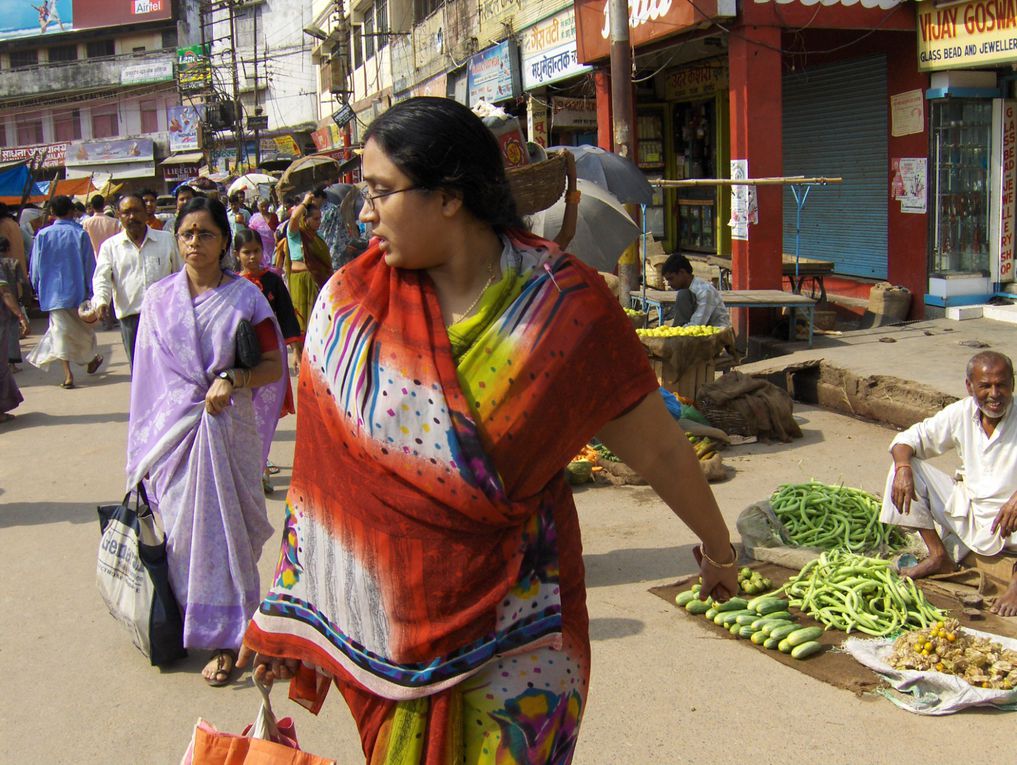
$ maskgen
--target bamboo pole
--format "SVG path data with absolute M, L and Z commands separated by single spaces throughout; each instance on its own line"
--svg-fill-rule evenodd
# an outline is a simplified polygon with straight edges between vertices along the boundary
M 839 177 L 780 177 L 749 179 L 695 179 L 677 180 L 657 179 L 649 181 L 651 185 L 666 188 L 675 188 L 705 186 L 761 186 L 784 185 L 825 185 L 842 183 L 843 179 Z

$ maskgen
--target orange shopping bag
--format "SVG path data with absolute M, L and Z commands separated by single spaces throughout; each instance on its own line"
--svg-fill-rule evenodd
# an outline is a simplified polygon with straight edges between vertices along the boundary
M 240 735 L 220 732 L 211 724 L 200 718 L 195 726 L 191 742 L 181 761 L 181 765 L 336 765 L 336 761 L 301 751 L 298 746 L 292 720 L 287 718 L 277 721 L 272 711 L 269 699 L 269 689 L 255 679 L 255 684 L 262 696 L 262 703 L 255 721 Z

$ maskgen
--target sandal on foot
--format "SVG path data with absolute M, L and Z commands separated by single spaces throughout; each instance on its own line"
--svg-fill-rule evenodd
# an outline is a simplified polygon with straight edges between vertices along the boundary
M 104 361 L 104 357 L 102 355 L 98 355 L 87 365 L 86 370 L 88 374 L 95 374 L 100 368 Z
M 221 649 L 213 654 L 212 658 L 209 663 L 215 662 L 215 669 L 214 674 L 210 677 L 205 677 L 206 683 L 212 687 L 222 687 L 227 685 L 231 681 L 236 670 L 237 655 L 235 651 L 225 649 Z
M 65 381 L 60 384 L 60 387 L 64 389 L 74 389 L 75 385 L 73 380 Z
M 274 493 L 274 488 L 268 475 L 263 474 L 262 478 L 262 482 L 263 492 L 266 496 Z
M 0 413 L 0 424 L 7 423 L 15 419 L 15 415 L 8 413 Z

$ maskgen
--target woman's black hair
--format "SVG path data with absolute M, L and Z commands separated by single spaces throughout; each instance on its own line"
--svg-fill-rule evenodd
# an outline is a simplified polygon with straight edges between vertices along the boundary
M 364 135 L 364 143 L 373 138 L 385 154 L 410 180 L 413 185 L 432 190 L 444 190 L 462 195 L 464 206 L 478 219 L 490 225 L 500 233 L 510 228 L 523 227 L 509 184 L 498 143 L 494 135 L 469 108 L 451 99 L 432 97 L 416 97 L 397 103 L 373 122 Z
M 239 252 L 244 245 L 250 243 L 256 243 L 260 249 L 264 249 L 259 232 L 246 228 L 242 228 L 233 236 L 233 248 L 234 252 Z
M 202 196 L 196 196 L 186 204 L 177 217 L 174 232 L 175 236 L 186 217 L 192 213 L 204 211 L 210 215 L 214 224 L 219 230 L 226 242 L 226 246 L 220 256 L 221 261 L 230 250 L 231 229 L 229 225 L 226 207 L 220 201 Z

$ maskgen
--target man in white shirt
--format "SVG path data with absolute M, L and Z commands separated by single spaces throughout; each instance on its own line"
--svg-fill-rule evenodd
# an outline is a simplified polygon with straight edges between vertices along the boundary
M 692 263 L 684 256 L 676 253 L 669 257 L 662 268 L 663 278 L 671 288 L 677 291 L 672 324 L 676 327 L 685 326 L 706 326 L 731 327 L 730 316 L 719 292 L 711 283 L 693 275 Z
M 119 199 L 118 212 L 123 231 L 104 242 L 99 252 L 93 279 L 93 303 L 101 317 L 107 316 L 111 302 L 119 319 L 123 343 L 132 367 L 138 324 L 145 290 L 151 285 L 181 268 L 175 237 L 171 232 L 152 229 L 147 224 L 148 215 L 143 200 L 137 194 L 127 194 Z
M 881 521 L 917 529 L 929 551 L 929 557 L 901 573 L 916 578 L 952 571 L 955 563 L 971 552 L 988 557 L 1017 555 L 1017 416 L 1012 413 L 1014 374 L 1011 360 L 1001 353 L 986 351 L 975 355 L 968 363 L 966 385 L 969 396 L 945 407 L 942 411 L 897 435 L 889 446 L 893 461 L 884 494 Z M 996 601 L 991 610 L 1003 616 L 1017 616 L 1017 565 L 1013 567 L 1009 588 Z M 962 465 L 953 478 L 923 461 L 956 448 Z

